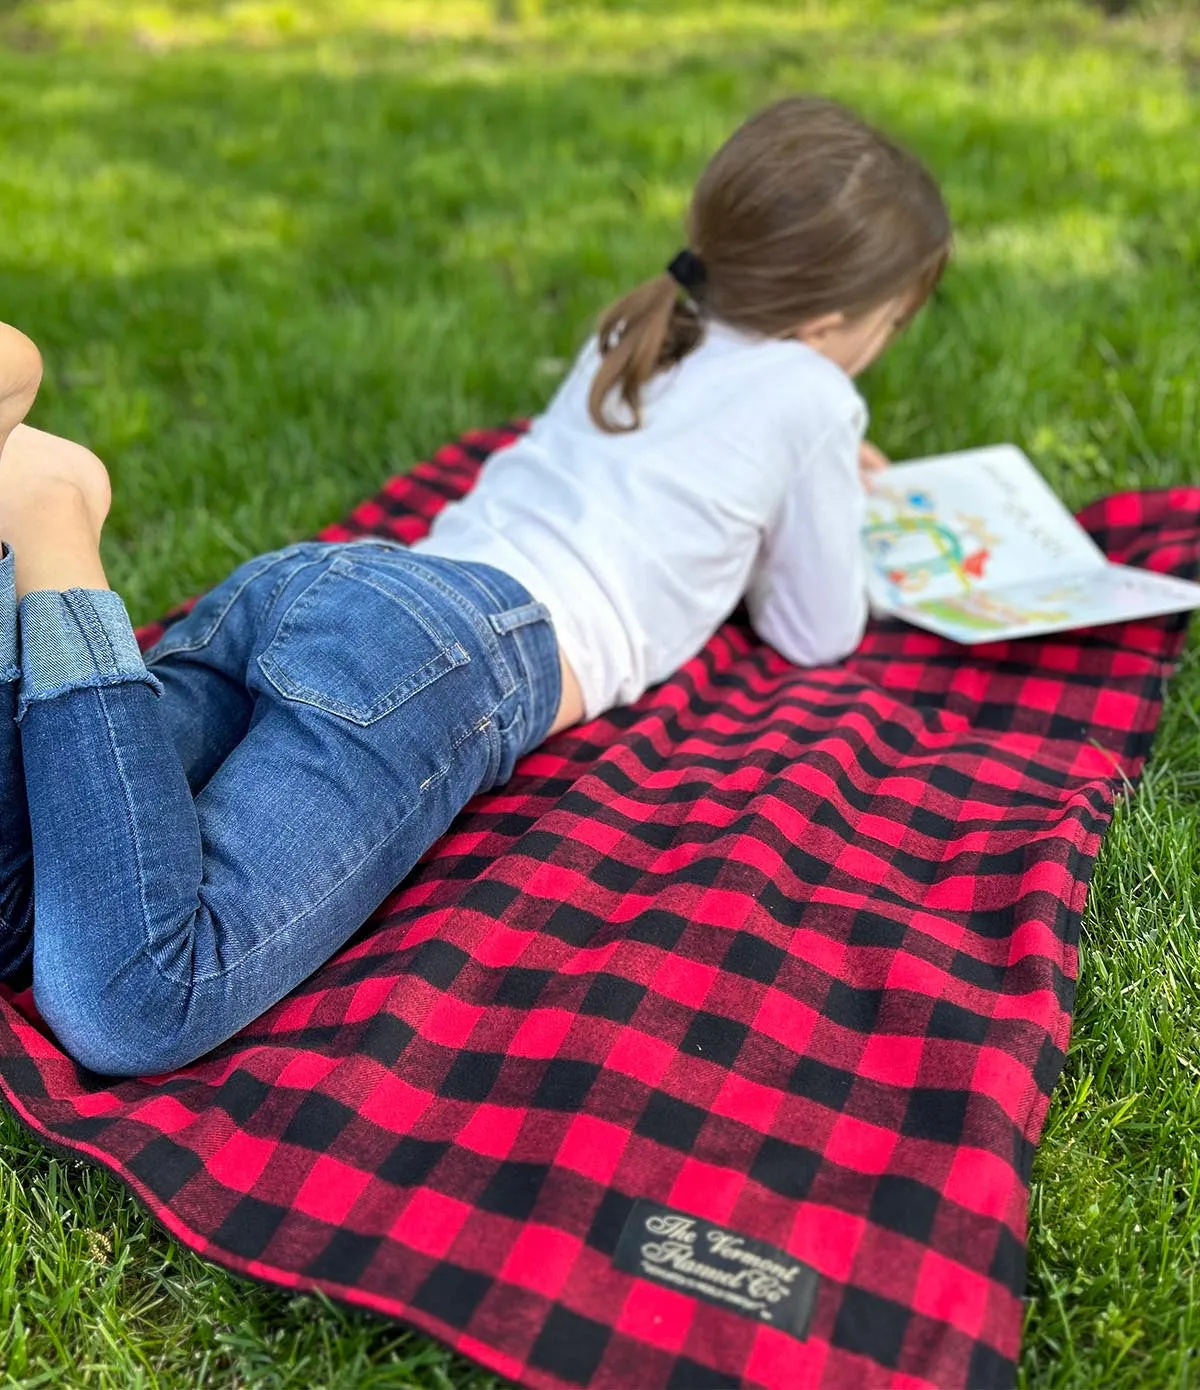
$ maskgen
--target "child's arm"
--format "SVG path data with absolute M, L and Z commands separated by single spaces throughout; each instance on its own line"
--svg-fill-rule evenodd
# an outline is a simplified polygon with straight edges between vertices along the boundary
M 839 661 L 856 648 L 862 638 L 867 616 L 866 580 L 861 538 L 865 514 L 865 495 L 858 468 L 862 429 L 849 421 L 830 432 L 802 466 L 759 553 L 745 600 L 756 632 L 791 662 L 807 667 Z
M 865 440 L 859 445 L 858 458 L 859 472 L 865 486 L 869 489 L 871 480 L 888 469 L 890 465 L 890 461 L 877 446 Z

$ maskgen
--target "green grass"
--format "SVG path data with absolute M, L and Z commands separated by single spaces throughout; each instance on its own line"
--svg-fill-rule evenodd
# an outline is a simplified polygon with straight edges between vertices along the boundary
M 221 577 L 240 558 L 310 532 L 459 429 L 538 409 L 595 310 L 674 251 L 686 192 L 706 154 L 746 111 L 782 91 L 817 88 L 853 103 L 921 150 L 943 179 L 959 230 L 960 255 L 937 302 L 867 380 L 877 442 L 896 456 L 1010 438 L 1026 446 L 1072 504 L 1115 488 L 1200 478 L 1195 439 L 1200 416 L 1200 44 L 1194 10 L 1156 2 L 1117 22 L 1080 3 L 714 3 L 523 3 L 520 24 L 497 28 L 489 4 L 387 0 L 0 1 L 0 315 L 28 328 L 45 347 L 49 376 L 33 423 L 87 440 L 111 463 L 117 498 L 105 556 L 138 621 Z M 1116 817 L 1090 895 L 1075 1038 L 1035 1167 L 1024 1385 L 1149 1390 L 1197 1383 L 1200 1219 L 1200 889 L 1200 663 L 1193 657 L 1174 685 L 1150 778 Z M 482 1387 L 493 1382 L 423 1339 L 368 1318 L 236 1280 L 204 1264 L 153 1228 L 119 1184 L 72 1160 L 50 1156 L 7 1119 L 0 1123 L 0 1354 L 8 1387 Z

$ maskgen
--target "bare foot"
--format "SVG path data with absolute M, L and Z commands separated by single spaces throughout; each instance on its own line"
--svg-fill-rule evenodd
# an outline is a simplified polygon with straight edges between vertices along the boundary
M 63 438 L 19 423 L 12 431 L 0 457 L 0 533 L 30 498 L 51 493 L 77 492 L 82 499 L 98 540 L 111 504 L 111 487 L 107 470 L 101 460 L 86 447 Z
M 85 447 L 21 423 L 36 397 L 42 374 L 41 356 L 32 341 L 10 325 L 0 324 L 0 539 L 15 551 L 15 581 L 18 600 L 35 589 L 107 588 L 98 546 L 112 498 L 108 475 L 103 463 Z
M 101 461 L 85 447 L 21 423 L 36 397 L 42 374 L 42 360 L 36 345 L 16 328 L 0 322 L 0 528 L 13 525 L 15 516 L 30 499 L 77 492 L 81 496 L 98 538 L 111 504 L 111 492 L 107 471 Z
M 12 431 L 25 417 L 34 402 L 42 377 L 42 360 L 36 345 L 25 335 L 11 325 L 0 323 L 0 451 L 4 445 Z

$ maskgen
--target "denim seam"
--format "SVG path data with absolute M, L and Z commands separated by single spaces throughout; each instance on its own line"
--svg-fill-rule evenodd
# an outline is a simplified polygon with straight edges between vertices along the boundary
M 454 753 L 475 734 L 481 733 L 495 723 L 497 713 L 503 701 L 499 701 L 487 714 L 482 716 L 472 725 L 466 728 L 452 743 L 450 749 L 451 758 L 435 773 L 421 783 L 418 790 L 423 793 L 443 778 L 450 769 Z
M 494 660 L 501 666 L 503 699 L 510 698 L 519 690 L 517 676 L 505 652 L 502 637 L 510 634 L 499 634 L 492 621 L 493 613 L 484 614 L 478 606 L 470 605 L 470 616 L 474 618 L 482 617 L 488 643 L 494 648 Z M 506 604 L 505 599 L 489 581 L 486 575 L 464 564 L 450 560 L 446 562 L 452 566 L 464 577 L 478 586 L 496 609 L 502 612 L 511 611 L 512 605 Z M 465 596 L 447 586 L 449 592 L 457 597 L 460 603 L 465 607 L 467 602 Z M 523 591 L 528 594 L 523 585 L 514 580 Z
M 149 665 L 172 656 L 199 651 L 210 645 L 227 619 L 233 607 L 248 587 L 268 572 L 274 563 L 282 563 L 293 555 L 302 553 L 302 546 L 313 543 L 299 543 L 273 554 L 273 561 L 255 569 L 240 584 L 214 618 L 211 627 L 202 638 L 175 645 L 170 644 L 171 624 L 147 654 Z M 269 612 L 283 587 L 305 568 L 320 563 L 320 557 L 315 557 L 278 580 L 264 607 L 264 613 Z M 177 620 L 181 624 L 190 616 L 190 612 Z
M 491 581 L 481 565 L 450 560 L 446 562 L 455 567 L 461 576 L 478 586 L 487 597 L 498 612 L 508 612 L 513 607 L 497 589 Z M 496 631 L 491 622 L 492 614 L 487 614 L 488 627 Z M 520 582 L 513 580 L 524 593 L 529 593 Z M 533 596 L 529 595 L 530 601 L 534 601 Z
M 537 692 L 538 680 L 535 674 L 535 665 L 532 659 L 531 644 L 534 639 L 529 629 L 535 625 L 535 620 L 529 620 L 511 628 L 506 634 L 514 640 L 517 656 L 528 697 L 527 703 L 532 704 Z M 530 595 L 532 603 L 503 611 L 521 613 L 526 608 L 536 608 L 541 610 L 538 620 L 546 622 L 554 648 L 553 657 L 555 669 L 550 678 L 551 692 L 557 687 L 557 698 L 546 722 L 546 730 L 551 726 L 562 698 L 561 673 L 559 666 L 559 641 L 552 615 L 547 605 Z
M 493 661 L 498 657 L 503 663 L 503 657 L 497 634 L 485 617 L 477 603 L 436 573 L 421 564 L 413 564 L 405 568 L 418 574 L 445 598 L 451 599 L 454 605 L 469 618 Z M 483 575 L 474 574 L 468 567 L 439 555 L 434 558 L 456 571 L 459 577 L 478 585 L 493 603 L 502 602 L 484 580 Z M 477 621 L 484 616 L 483 624 Z
M 18 645 L 18 605 L 15 588 L 15 565 L 10 547 L 0 540 L 0 566 L 7 570 L 0 593 L 0 671 L 0 680 L 8 679 L 7 672 L 12 668 L 20 669 Z
M 0 668 L 0 684 L 5 684 L 14 682 L 20 679 L 21 673 L 19 664 Z
M 517 655 L 526 684 L 527 697 L 521 704 L 521 710 L 536 703 L 544 702 L 541 693 L 541 679 L 534 676 L 533 663 L 526 649 L 526 638 L 531 635 L 527 627 L 520 627 L 512 632 L 512 638 L 517 650 Z M 558 710 L 554 708 L 549 715 L 549 721 L 545 727 L 549 729 Z M 552 658 L 558 663 L 558 648 Z M 562 691 L 558 700 L 562 703 Z M 545 723 L 545 715 L 541 722 Z M 532 720 L 526 720 L 527 725 Z
M 298 575 L 323 563 L 325 558 L 323 554 L 318 554 L 296 566 L 290 573 L 279 576 L 263 608 L 262 628 L 273 617 L 274 611 L 285 589 Z M 304 546 L 317 543 L 302 543 L 293 547 L 297 555 L 301 554 Z M 312 579 L 297 596 L 298 600 L 317 579 Z M 286 612 L 280 620 L 280 626 L 286 619 Z M 264 570 L 255 577 L 260 577 L 268 571 Z M 244 590 L 239 591 L 239 597 Z
M 527 689 L 532 690 L 530 666 L 520 647 L 520 627 L 500 635 L 492 620 L 493 614 L 485 613 L 462 592 L 446 582 L 435 572 L 414 564 L 405 568 L 419 569 L 422 576 L 447 597 L 472 621 L 472 625 L 483 638 L 488 654 L 500 668 L 502 697 L 493 710 L 491 718 L 503 703 L 517 694 L 520 688 L 518 676 L 506 654 L 501 636 L 515 637 Z M 507 576 L 527 597 L 527 602 L 514 606 L 505 600 L 478 565 L 465 563 L 443 556 L 431 556 L 480 590 L 501 614 L 517 611 L 534 606 L 545 609 L 545 620 L 554 628 L 548 608 L 533 596 L 519 581 Z M 555 633 L 556 653 L 557 658 L 557 637 Z
M 511 696 L 519 690 L 519 676 L 522 680 L 529 697 L 533 696 L 535 688 L 533 668 L 524 642 L 529 635 L 526 629 L 543 620 L 550 628 L 555 644 L 555 660 L 558 660 L 558 639 L 548 605 L 535 597 L 517 580 L 512 580 L 528 597 L 528 602 L 521 604 L 504 606 L 504 599 L 489 582 L 486 576 L 470 571 L 472 577 L 489 596 L 499 609 L 497 613 L 488 615 L 489 626 L 502 635 L 514 639 L 521 672 L 514 671 L 512 662 L 505 657 L 505 665 L 512 678 L 513 688 L 506 693 Z M 522 615 L 523 621 L 500 629 L 496 621 L 510 615 Z M 557 704 L 550 717 L 551 724 L 557 709 Z M 509 728 L 516 724 L 515 714 Z
M 557 661 L 557 636 L 548 607 L 534 596 L 517 580 L 512 581 L 529 597 L 527 603 L 516 605 L 506 604 L 504 598 L 489 581 L 487 576 L 454 561 L 449 561 L 478 584 L 500 612 L 487 615 L 488 627 L 503 637 L 512 638 L 521 672 L 514 670 L 512 661 L 503 652 L 503 643 L 501 643 L 501 658 L 511 686 L 505 693 L 505 700 L 519 693 L 523 681 L 527 699 L 519 703 L 507 727 L 501 730 L 502 739 L 516 728 L 518 718 L 524 714 L 524 704 L 532 700 L 535 690 L 532 666 L 525 648 L 524 639 L 528 636 L 527 629 L 536 621 L 544 621 L 549 625 L 555 641 L 555 657 Z M 538 617 L 501 632 L 494 620 L 507 614 L 522 613 L 535 609 L 540 610 Z M 557 709 L 557 704 L 550 716 L 551 724 Z
M 348 573 L 343 567 L 338 573 L 365 585 L 397 605 L 417 621 L 426 635 L 448 655 L 456 651 L 465 655 L 461 644 L 454 639 L 450 633 L 438 633 L 414 607 L 387 587 L 372 580 L 359 573 Z M 332 572 L 337 563 L 336 559 L 327 572 Z M 450 642 L 449 648 L 445 644 L 448 638 Z
M 142 906 L 142 936 L 141 949 L 163 977 L 168 978 L 155 958 L 148 939 L 148 926 L 150 918 L 146 893 L 146 880 L 141 842 L 136 832 L 136 820 L 133 812 L 131 792 L 123 758 L 104 696 L 100 694 L 98 702 L 103 716 L 113 760 L 117 768 L 124 806 L 126 827 L 134 849 L 139 899 Z
M 432 570 L 414 565 L 413 569 L 418 570 L 422 577 L 451 601 L 469 619 L 488 652 L 490 659 L 499 661 L 502 667 L 506 667 L 501 646 L 496 633 L 478 605 Z M 493 602 L 498 604 L 502 602 L 482 577 L 465 566 L 441 556 L 430 556 L 451 568 L 461 576 L 478 585 Z
M 92 605 L 82 599 L 77 591 L 69 590 L 63 593 L 64 606 L 74 619 L 94 663 L 101 668 L 106 665 L 111 668 L 116 668 L 118 664 L 114 649 Z

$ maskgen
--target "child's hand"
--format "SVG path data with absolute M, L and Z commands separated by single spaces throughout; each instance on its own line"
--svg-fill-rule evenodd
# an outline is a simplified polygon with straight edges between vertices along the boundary
M 870 490 L 874 477 L 889 468 L 891 462 L 876 446 L 865 440 L 859 445 L 859 467 L 860 477 L 865 488 Z

